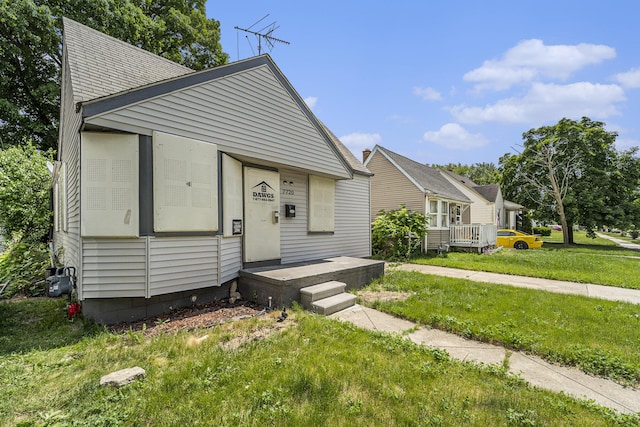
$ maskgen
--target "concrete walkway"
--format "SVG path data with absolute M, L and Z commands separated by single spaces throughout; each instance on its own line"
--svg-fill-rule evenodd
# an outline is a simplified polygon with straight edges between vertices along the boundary
M 402 264 L 394 267 L 387 267 L 387 271 L 396 269 L 450 277 L 467 279 L 479 282 L 498 284 L 541 290 L 557 293 L 580 295 L 602 299 L 640 304 L 640 290 L 634 289 L 629 289 L 607 286 L 537 278 L 459 269 L 427 265 L 409 264 Z M 638 270 L 640 273 L 640 261 Z
M 614 242 L 618 245 L 626 249 L 628 249 L 636 251 L 640 251 L 640 244 L 633 243 L 607 235 L 599 233 L 595 233 L 598 237 L 603 238 L 610 240 Z
M 591 376 L 575 368 L 552 365 L 538 357 L 510 351 L 498 346 L 465 339 L 457 335 L 418 325 L 366 307 L 357 305 L 331 316 L 354 324 L 365 329 L 404 334 L 414 342 L 446 350 L 454 359 L 490 364 L 501 364 L 507 356 L 510 372 L 519 375 L 531 385 L 557 392 L 563 392 L 578 398 L 591 399 L 600 405 L 614 409 L 624 413 L 640 413 L 640 389 L 622 386 L 612 381 Z M 635 290 L 605 286 L 483 272 L 414 264 L 402 264 L 386 268 L 390 270 L 396 269 L 472 280 L 487 283 L 508 285 L 559 293 L 581 295 L 597 298 L 640 304 L 640 290 Z
M 557 392 L 563 392 L 578 398 L 590 399 L 600 405 L 614 409 L 622 413 L 640 413 L 640 389 L 624 387 L 612 381 L 590 376 L 575 368 L 552 365 L 537 357 L 517 352 L 508 351 L 501 347 L 465 339 L 456 335 L 433 329 L 421 327 L 409 321 L 403 320 L 367 307 L 357 305 L 332 315 L 330 317 L 350 322 L 361 328 L 392 333 L 405 334 L 407 338 L 416 343 L 446 350 L 454 359 L 489 364 L 501 364 L 507 356 L 510 372 L 519 375 L 531 385 Z

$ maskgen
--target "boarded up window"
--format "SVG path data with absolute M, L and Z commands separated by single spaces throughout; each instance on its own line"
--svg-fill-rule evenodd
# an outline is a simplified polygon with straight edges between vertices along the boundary
M 102 237 L 137 237 L 139 233 L 139 208 L 138 185 L 139 151 L 138 136 L 118 134 L 83 132 L 81 142 L 81 236 Z M 67 229 L 66 218 L 66 167 L 60 170 L 61 181 L 58 190 L 63 229 Z
M 218 231 L 217 145 L 159 132 L 153 132 L 154 220 L 154 231 L 162 232 Z
M 242 224 L 243 216 L 243 168 L 241 162 L 223 153 L 222 158 L 222 171 L 223 213 L 224 223 L 223 228 L 224 236 L 242 235 L 243 230 Z
M 331 179 L 310 175 L 309 178 L 309 221 L 308 230 L 311 232 L 334 232 L 334 226 L 335 192 L 335 181 Z

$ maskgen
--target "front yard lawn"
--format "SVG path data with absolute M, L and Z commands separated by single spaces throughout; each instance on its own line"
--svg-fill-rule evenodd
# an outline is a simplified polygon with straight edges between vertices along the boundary
M 220 326 L 153 335 L 141 331 L 118 334 L 66 321 L 64 317 L 64 301 L 58 301 L 49 314 L 42 311 L 35 318 L 22 308 L 23 302 L 0 302 L 0 322 L 9 337 L 0 343 L 0 425 L 35 426 L 265 426 L 372 426 L 421 425 L 518 426 L 522 425 L 585 426 L 640 425 L 640 418 L 634 415 L 623 415 L 587 402 L 532 387 L 497 366 L 483 366 L 450 360 L 445 352 L 415 344 L 403 337 L 365 331 L 350 324 L 294 310 L 285 322 L 277 323 L 272 315 L 236 321 Z M 120 389 L 99 386 L 100 377 L 115 370 L 138 365 L 146 370 L 146 377 Z M 32 334 L 29 346 L 22 346 L 15 341 L 28 332 Z M 46 335 L 55 330 L 58 339 L 46 342 Z M 77 336 L 80 330 L 91 331 L 84 336 Z M 8 324 L 5 316 L 11 316 L 14 320 Z M 38 349 L 38 341 L 46 343 Z
M 476 253 L 451 252 L 445 257 L 428 254 L 412 259 L 412 263 L 433 265 L 465 269 L 552 279 L 584 283 L 590 283 L 636 289 L 640 289 L 640 252 L 625 249 L 606 239 L 599 238 L 593 239 L 586 238 L 583 233 L 576 233 L 575 239 L 577 243 L 568 247 L 563 246 L 558 238 L 558 232 L 554 232 L 550 238 L 546 238 L 543 248 L 528 250 L 502 249 L 490 255 L 480 255 Z
M 375 308 L 423 324 L 458 334 L 471 339 L 499 344 L 509 348 L 526 351 L 540 356 L 550 361 L 566 365 L 574 365 L 591 374 L 614 379 L 622 383 L 640 384 L 640 305 L 600 300 L 581 296 L 565 295 L 499 285 L 489 285 L 462 279 L 457 279 L 393 270 L 364 290 L 406 291 L 411 296 L 403 301 L 378 301 L 371 304 Z

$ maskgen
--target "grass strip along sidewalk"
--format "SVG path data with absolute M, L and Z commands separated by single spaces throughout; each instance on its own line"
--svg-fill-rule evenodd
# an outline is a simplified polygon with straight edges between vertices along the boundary
M 144 331 L 115 334 L 77 320 L 73 324 L 64 320 L 63 300 L 41 300 L 34 302 L 0 302 L 0 326 L 6 334 L 0 343 L 0 425 L 39 426 L 101 426 L 112 425 L 145 426 L 196 425 L 249 426 L 277 425 L 281 426 L 462 425 L 478 426 L 519 425 L 587 426 L 640 425 L 640 418 L 633 415 L 621 415 L 588 402 L 531 387 L 499 366 L 482 366 L 450 360 L 446 352 L 415 344 L 402 337 L 362 330 L 350 324 L 313 315 L 294 309 L 285 322 L 277 323 L 271 315 L 236 321 L 212 328 L 148 335 Z M 143 367 L 147 373 L 145 378 L 119 389 L 99 386 L 99 377 L 115 370 L 133 366 Z M 31 334 L 24 346 L 15 342 L 27 331 Z M 46 335 L 55 330 L 56 338 L 46 341 Z
M 504 249 L 489 255 L 480 255 L 476 253 L 452 252 L 445 257 L 439 257 L 434 254 L 421 256 L 411 260 L 412 263 L 499 273 L 604 285 L 635 289 L 640 289 L 640 252 L 625 249 L 606 239 L 588 239 L 582 234 L 576 233 L 577 244 L 566 247 L 559 243 L 548 242 L 546 237 L 544 245 L 541 249 L 525 250 Z M 557 239 L 557 234 L 550 239 Z
M 580 296 L 558 294 L 499 285 L 488 285 L 464 279 L 456 279 L 395 270 L 387 272 L 385 276 L 362 290 L 379 290 L 405 292 L 409 296 L 406 300 L 378 301 L 371 304 L 373 308 L 426 325 L 458 334 L 470 339 L 498 344 L 513 349 L 532 353 L 552 362 L 577 367 L 590 374 L 612 379 L 624 384 L 640 385 L 640 305 L 607 301 Z

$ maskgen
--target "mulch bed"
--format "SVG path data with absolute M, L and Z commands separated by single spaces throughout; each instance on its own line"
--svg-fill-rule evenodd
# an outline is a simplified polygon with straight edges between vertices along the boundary
M 196 304 L 192 306 L 179 308 L 160 315 L 132 322 L 123 322 L 109 326 L 109 330 L 116 333 L 145 330 L 145 335 L 152 336 L 164 332 L 175 332 L 181 330 L 190 330 L 198 328 L 206 328 L 226 323 L 230 321 L 248 318 L 267 313 L 264 306 L 248 301 L 238 301 L 231 303 L 226 299 L 204 304 Z

